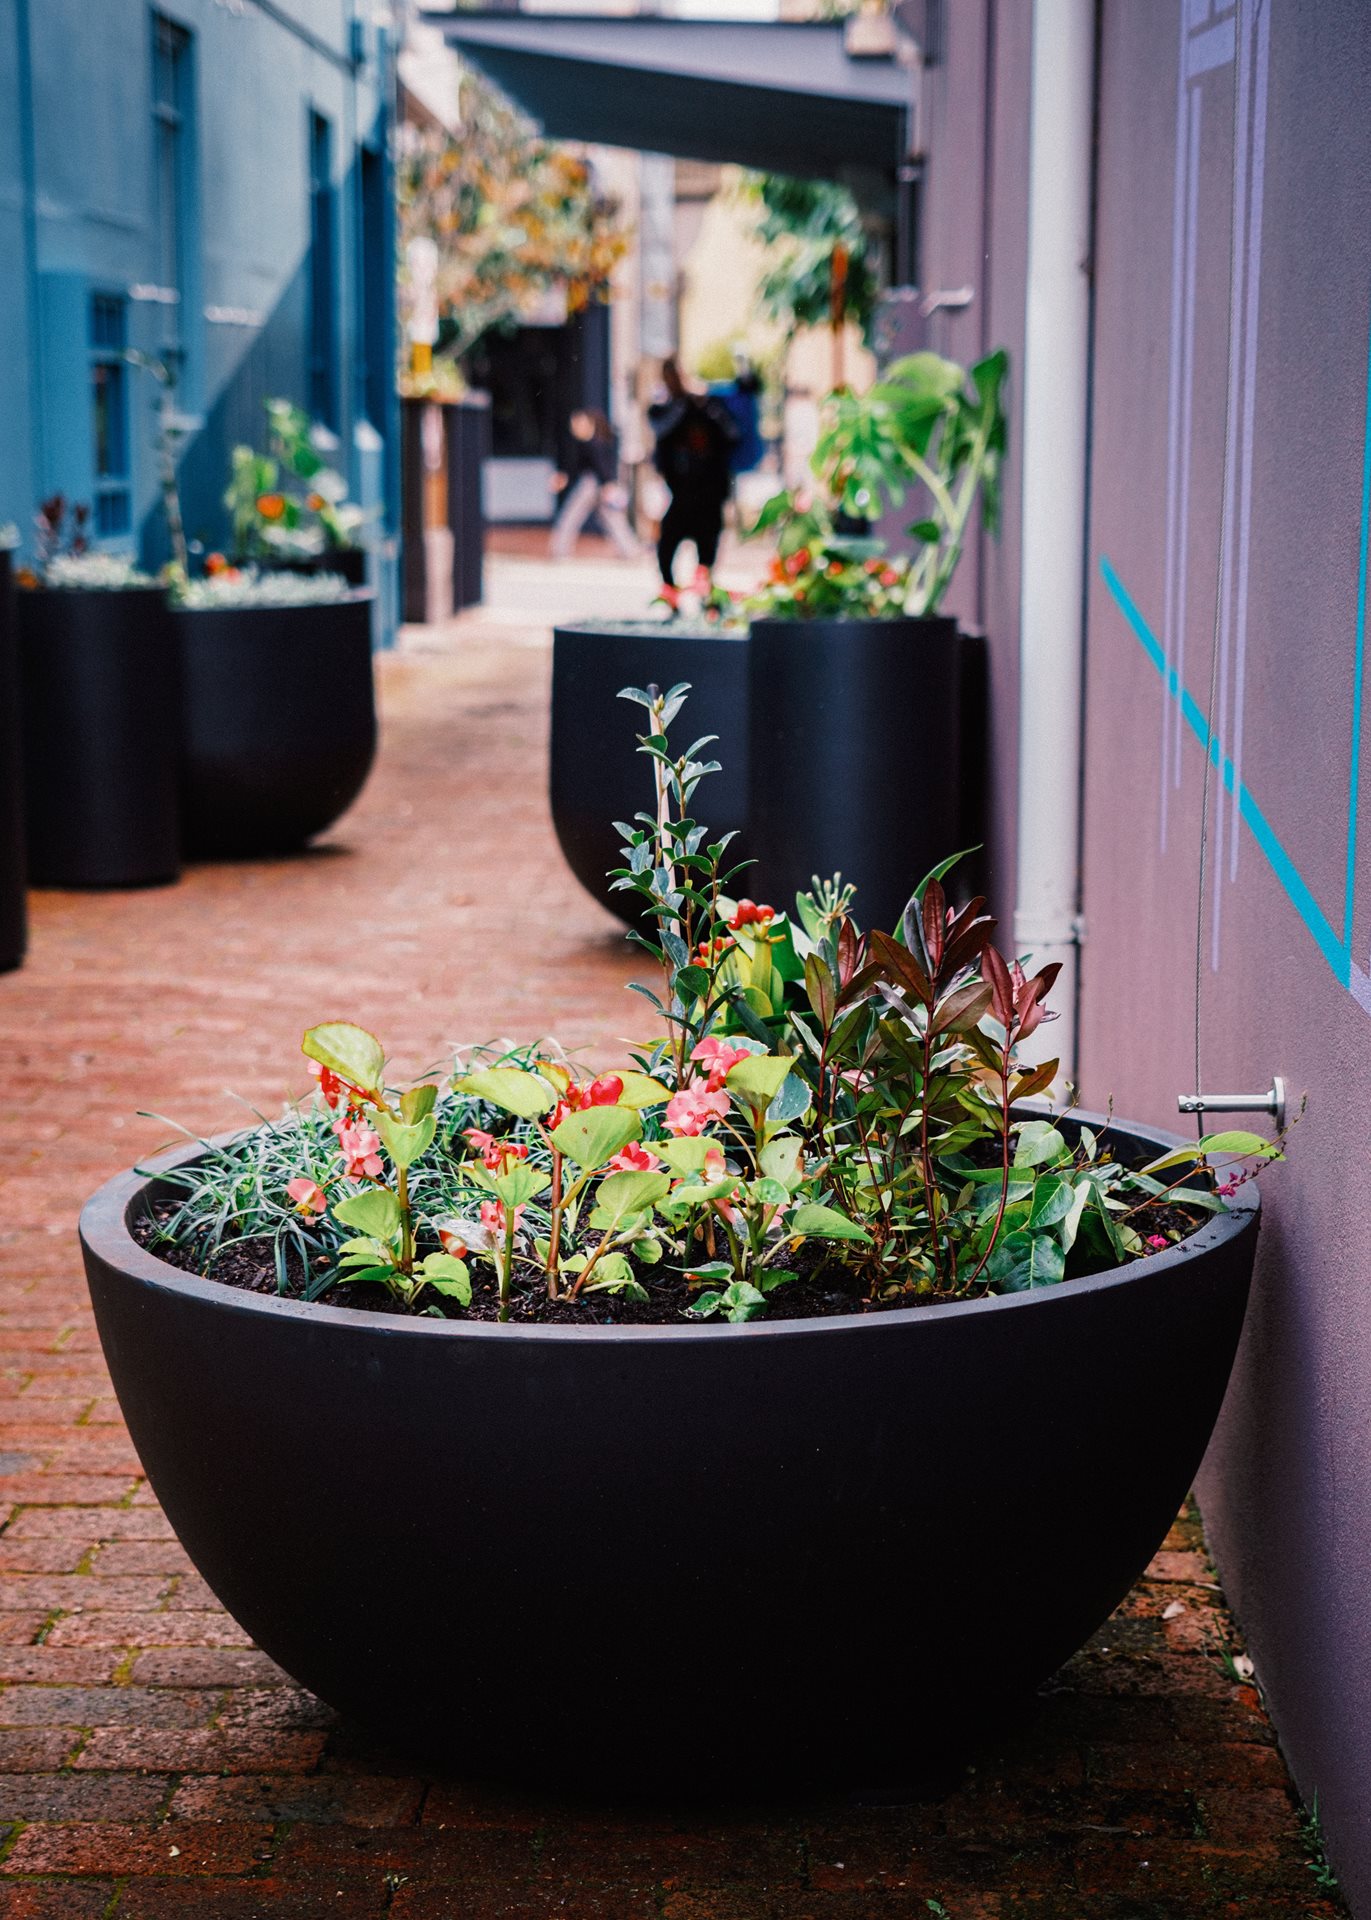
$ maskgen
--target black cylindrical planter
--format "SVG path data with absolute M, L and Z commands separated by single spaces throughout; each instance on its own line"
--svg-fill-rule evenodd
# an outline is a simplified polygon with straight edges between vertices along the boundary
M 697 1792 L 817 1785 L 895 1786 L 964 1756 L 987 1719 L 1049 1675 L 1097 1630 L 1149 1562 L 1191 1485 L 1220 1408 L 1243 1319 L 1259 1218 L 1252 1184 L 1187 1242 L 1100 1275 L 999 1297 L 822 1320 L 664 1326 L 526 1326 L 411 1318 L 247 1293 L 173 1269 L 136 1243 L 127 1222 L 149 1204 L 151 1182 L 130 1172 L 104 1186 L 82 1214 L 83 1253 L 103 1351 L 138 1455 L 183 1546 L 216 1595 L 272 1659 L 334 1706 L 453 1772 L 507 1772 L 596 1795 L 681 1781 Z M 1156 1150 L 1156 1136 L 1103 1120 L 1113 1142 Z M 1084 1519 L 1064 1559 L 1062 1514 Z M 405 1623 L 444 1618 L 438 1641 Z
M 550 750 L 550 804 L 562 854 L 583 886 L 621 919 L 636 920 L 630 896 L 610 890 L 606 870 L 623 866 L 622 838 L 613 824 L 654 808 L 653 764 L 637 745 L 649 722 L 644 708 L 617 697 L 622 688 L 690 684 L 691 690 L 669 736 L 680 751 L 708 733 L 718 736 L 701 757 L 718 759 L 722 771 L 703 777 L 695 793 L 694 813 L 715 838 L 732 829 L 740 832 L 726 854 L 726 866 L 746 858 L 749 727 L 748 642 L 745 634 L 681 634 L 668 626 L 617 630 L 575 626 L 555 629 Z M 751 870 L 737 885 L 748 896 L 754 893 Z
M 295 851 L 336 820 L 359 794 L 373 763 L 377 738 L 372 662 L 370 593 L 356 593 L 338 602 L 300 606 L 176 610 L 173 616 L 184 690 L 184 748 L 181 779 L 184 836 L 187 854 L 197 857 L 253 856 Z
M 120 887 L 167 883 L 178 878 L 180 863 L 177 776 L 180 740 L 180 709 L 175 643 L 164 592 L 158 587 L 113 590 L 35 589 L 16 594 L 21 659 L 23 752 L 30 884 L 57 887 Z
M 27 945 L 26 870 L 20 711 L 20 678 L 10 550 L 0 547 L 0 972 L 20 966 Z
M 311 576 L 333 574 L 341 577 L 353 588 L 364 588 L 367 583 L 367 552 L 364 547 L 327 548 L 321 554 L 295 558 L 275 558 L 259 562 L 247 562 L 248 565 L 260 565 L 264 571 L 292 573 Z
M 914 888 L 934 865 L 973 842 L 963 789 L 967 733 L 978 732 L 967 708 L 970 684 L 968 644 L 950 617 L 882 620 L 753 621 L 751 650 L 752 726 L 749 845 L 756 858 L 754 897 L 788 909 L 796 892 L 838 872 L 858 888 L 853 913 L 861 927 L 894 929 Z
M 483 597 L 485 528 L 483 493 L 484 464 L 491 451 L 492 422 L 489 395 L 473 392 L 450 412 L 448 440 L 448 518 L 454 534 L 454 610 L 481 603 Z

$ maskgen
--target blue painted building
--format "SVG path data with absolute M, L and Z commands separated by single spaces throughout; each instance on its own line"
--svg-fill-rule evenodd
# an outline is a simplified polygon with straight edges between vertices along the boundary
M 123 358 L 128 347 L 178 363 L 183 503 L 188 536 L 210 548 L 224 543 L 229 448 L 240 440 L 263 446 L 265 397 L 282 394 L 306 406 L 338 436 L 336 462 L 373 518 L 383 557 L 399 506 L 393 334 L 394 239 L 388 144 L 393 88 L 393 40 L 371 0 L 0 0 L 0 523 L 15 521 L 26 544 L 36 501 L 56 491 L 91 504 L 95 538 L 159 564 L 167 552 L 156 487 L 156 381 Z

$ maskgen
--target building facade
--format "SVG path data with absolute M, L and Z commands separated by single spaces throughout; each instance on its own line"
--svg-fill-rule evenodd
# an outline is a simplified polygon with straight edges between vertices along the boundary
M 339 441 L 334 459 L 371 515 L 382 587 L 395 498 L 393 220 L 388 146 L 393 39 L 383 10 L 359 0 L 21 0 L 0 0 L 0 420 L 0 523 L 14 521 L 26 546 L 36 502 L 56 492 L 90 505 L 93 538 L 158 565 L 167 553 L 157 491 L 158 380 L 125 357 L 131 349 L 172 367 L 186 533 L 205 550 L 224 544 L 229 450 L 240 441 L 263 447 L 266 397 L 282 395 L 306 407 Z

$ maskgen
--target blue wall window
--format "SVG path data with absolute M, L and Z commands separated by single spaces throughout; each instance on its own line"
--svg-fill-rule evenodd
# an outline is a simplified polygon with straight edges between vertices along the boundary
M 314 417 L 331 429 L 338 429 L 338 385 L 336 219 L 333 174 L 333 138 L 330 120 L 314 111 L 309 116 L 310 256 L 309 289 L 309 408 Z
M 156 279 L 163 292 L 163 352 L 185 355 L 187 326 L 186 311 L 192 279 L 190 255 L 190 225 L 193 202 L 191 137 L 193 96 L 192 41 L 189 31 L 156 12 L 152 17 L 153 49 L 153 122 Z
M 93 439 L 93 526 L 97 539 L 129 533 L 132 526 L 128 418 L 127 366 L 124 356 L 127 339 L 127 301 L 121 296 L 96 292 L 90 302 L 90 386 Z

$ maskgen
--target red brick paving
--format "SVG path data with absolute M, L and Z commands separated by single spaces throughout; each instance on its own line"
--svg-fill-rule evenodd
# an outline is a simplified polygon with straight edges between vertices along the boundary
M 412 1920 L 926 1920 L 1321 1920 L 1338 1912 L 1307 1870 L 1289 1784 L 1257 1691 L 1228 1677 L 1219 1655 L 1236 1644 L 1193 1517 L 1182 1517 L 1152 1568 L 1107 1627 L 941 1803 L 754 1807 L 734 1793 L 716 1810 L 587 1808 L 423 1775 L 344 1728 L 250 1646 L 191 1570 L 143 1481 L 112 1400 L 79 1275 L 73 1220 L 93 1185 L 169 1136 L 148 1109 L 203 1130 L 230 1125 L 240 1111 L 223 1089 L 268 1107 L 303 1083 L 295 1047 L 307 1021 L 348 1015 L 376 1028 L 400 1058 L 421 1067 L 454 1040 L 546 1033 L 609 1051 L 635 1024 L 623 944 L 562 868 L 542 803 L 547 652 L 504 624 L 466 626 L 450 649 L 384 662 L 385 751 L 372 787 L 325 847 L 297 860 L 195 869 L 177 889 L 123 895 L 35 897 L 30 964 L 0 983 L 8 1103 L 0 1121 L 0 1915 L 5 1920 L 344 1920 L 384 1913 Z M 1062 1580 L 1070 1579 L 1070 1527 L 1063 1528 Z

